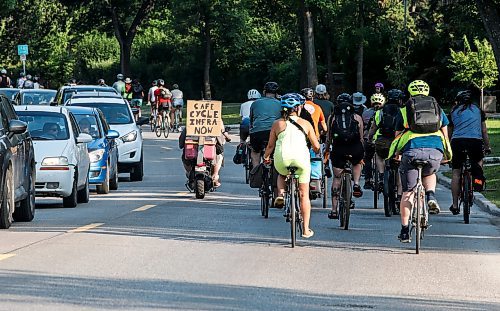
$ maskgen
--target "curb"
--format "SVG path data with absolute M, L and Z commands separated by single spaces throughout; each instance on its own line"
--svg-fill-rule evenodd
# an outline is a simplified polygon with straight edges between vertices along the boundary
M 496 216 L 500 216 L 500 209 L 496 207 L 497 206 L 487 199 L 480 193 L 475 192 L 474 195 L 474 204 L 475 204 L 482 210 L 488 213 Z M 441 171 L 436 173 L 438 183 L 450 189 L 451 189 L 451 179 L 443 175 Z

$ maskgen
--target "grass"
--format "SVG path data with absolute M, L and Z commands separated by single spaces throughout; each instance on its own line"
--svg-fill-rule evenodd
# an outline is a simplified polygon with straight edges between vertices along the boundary
M 500 120 L 494 119 L 490 119 L 486 121 L 486 122 L 488 130 L 488 133 L 490 141 L 490 145 L 492 149 L 492 153 L 491 156 L 500 156 Z
M 486 183 L 486 191 L 482 192 L 484 196 L 499 208 L 500 208 L 500 176 L 497 171 L 500 169 L 500 165 L 489 165 L 483 167 L 484 174 L 487 180 Z M 446 177 L 451 178 L 453 172 L 449 171 L 443 173 Z

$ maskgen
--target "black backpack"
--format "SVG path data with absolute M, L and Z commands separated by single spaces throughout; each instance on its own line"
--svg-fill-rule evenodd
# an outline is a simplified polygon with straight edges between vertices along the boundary
M 359 129 L 359 125 L 355 118 L 355 113 L 353 108 L 351 105 L 343 103 L 336 105 L 334 112 L 334 118 L 330 127 L 332 132 L 331 135 L 333 141 L 343 143 L 350 143 L 360 139 Z
M 385 137 L 390 138 L 394 138 L 395 133 L 396 119 L 400 110 L 398 105 L 394 104 L 385 104 L 380 112 L 381 118 L 380 122 L 378 126 L 380 134 Z
M 441 109 L 435 98 L 431 96 L 415 96 L 417 97 L 412 97 L 406 105 L 407 120 L 409 128 L 412 132 L 424 134 L 429 133 L 433 133 L 439 130 L 441 126 Z

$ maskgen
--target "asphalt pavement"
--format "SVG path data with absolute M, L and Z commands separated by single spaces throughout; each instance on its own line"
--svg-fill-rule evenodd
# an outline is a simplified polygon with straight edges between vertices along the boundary
M 221 174 L 222 186 L 199 201 L 184 188 L 185 178 L 175 135 L 166 139 L 158 139 L 144 126 L 145 148 L 145 177 L 143 182 L 129 182 L 125 174 L 120 179 L 119 190 L 106 195 L 91 194 L 91 201 L 72 209 L 62 207 L 62 199 L 37 198 L 37 209 L 34 221 L 30 223 L 16 223 L 8 230 L 0 231 L 0 310 L 435 310 L 500 310 L 500 218 L 485 213 L 474 207 L 470 225 L 463 224 L 461 216 L 452 216 L 447 208 L 451 201 L 450 191 L 439 186 L 437 194 L 443 213 L 431 217 L 431 227 L 423 240 L 421 254 L 415 255 L 414 244 L 402 244 L 396 239 L 400 228 L 399 217 L 385 218 L 383 208 L 373 209 L 371 191 L 356 201 L 356 209 L 352 210 L 350 229 L 346 231 L 340 229 L 337 221 L 329 220 L 320 200 L 314 201 L 311 225 L 316 235 L 309 240 L 299 239 L 297 248 L 291 249 L 289 241 L 289 226 L 279 210 L 271 210 L 269 220 L 261 217 L 257 191 L 245 185 L 243 168 L 232 163 L 236 143 L 226 145 L 227 160 Z

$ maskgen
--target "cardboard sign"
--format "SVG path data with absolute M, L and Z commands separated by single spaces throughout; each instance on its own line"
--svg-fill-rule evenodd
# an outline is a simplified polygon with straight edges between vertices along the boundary
M 187 116 L 186 118 L 187 122 L 186 127 L 187 135 L 192 136 L 218 136 L 221 134 L 222 126 L 222 119 L 221 117 L 222 101 L 201 101 L 187 100 Z

